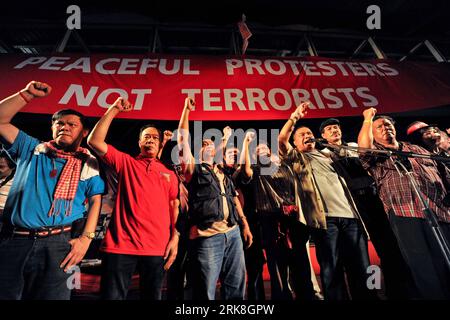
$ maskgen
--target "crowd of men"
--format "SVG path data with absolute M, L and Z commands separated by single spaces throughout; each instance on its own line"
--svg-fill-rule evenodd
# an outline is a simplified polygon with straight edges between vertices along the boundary
M 52 117 L 52 141 L 42 142 L 11 124 L 12 118 L 32 99 L 46 97 L 53 90 L 47 83 L 32 81 L 22 90 L 0 101 L 0 136 L 3 148 L 0 160 L 0 191 L 3 223 L 0 234 L 0 299 L 70 299 L 71 292 L 68 280 L 72 269 L 80 263 L 94 238 L 105 187 L 102 166 L 106 166 L 117 176 L 117 193 L 111 219 L 102 246 L 101 298 L 109 300 L 126 300 L 134 272 L 139 272 L 139 292 L 142 299 L 161 300 L 164 276 L 167 276 L 167 299 L 222 300 L 263 300 L 266 296 L 263 280 L 263 267 L 266 262 L 270 278 L 270 297 L 274 300 L 378 300 L 379 296 L 368 283 L 370 266 L 368 243 L 370 239 L 381 261 L 386 297 L 390 299 L 450 299 L 450 157 L 448 132 L 420 121 L 413 122 L 406 130 L 408 141 L 397 141 L 395 121 L 387 115 L 379 115 L 374 108 L 365 109 L 357 142 L 344 141 L 340 120 L 332 118 L 321 122 L 318 140 L 310 128 L 301 124 L 308 111 L 309 102 L 301 103 L 282 126 L 275 149 L 248 130 L 241 146 L 231 144 L 232 129 L 226 126 L 222 140 L 203 139 L 199 154 L 192 154 L 189 117 L 195 106 L 193 98 L 186 98 L 176 133 L 162 131 L 152 124 L 144 125 L 136 138 L 140 151 L 136 157 L 123 152 L 106 142 L 110 125 L 118 113 L 132 111 L 132 104 L 121 96 L 108 109 L 91 131 L 84 115 L 72 109 L 59 110 Z M 320 267 L 320 286 L 311 267 L 310 241 L 314 243 L 316 256 Z M 92 152 L 80 145 L 85 137 Z M 186 296 L 186 281 L 193 291 Z M 215 295 L 220 282 L 220 297 Z

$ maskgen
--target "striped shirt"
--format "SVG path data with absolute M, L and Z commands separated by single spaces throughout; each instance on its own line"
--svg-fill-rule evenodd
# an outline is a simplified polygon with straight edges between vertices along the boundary
M 450 208 L 446 207 L 443 202 L 446 192 L 441 176 L 439 174 L 436 164 L 433 160 L 422 158 L 409 158 L 410 168 L 407 170 L 411 172 L 406 174 L 401 165 L 397 164 L 398 156 L 393 156 L 388 158 L 382 157 L 372 157 L 365 155 L 360 157 L 365 168 L 369 170 L 376 182 L 381 200 L 387 213 L 392 211 L 396 216 L 415 218 L 425 218 L 423 211 L 424 207 L 421 201 L 417 195 L 411 182 L 407 174 L 412 175 L 417 183 L 422 196 L 432 211 L 435 212 L 439 221 L 450 223 Z M 421 154 L 430 154 L 428 151 L 421 147 L 404 142 L 400 142 L 399 151 L 410 152 Z M 379 144 L 375 143 L 375 149 L 388 150 Z

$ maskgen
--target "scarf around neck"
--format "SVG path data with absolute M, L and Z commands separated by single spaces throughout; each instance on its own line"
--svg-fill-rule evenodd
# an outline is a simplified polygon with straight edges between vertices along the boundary
M 90 155 L 87 149 L 80 147 L 74 152 L 68 152 L 61 150 L 56 147 L 56 142 L 54 140 L 44 143 L 44 145 L 47 149 L 47 154 L 52 157 L 68 160 L 67 161 L 64 166 L 56 186 L 55 192 L 54 192 L 52 205 L 48 213 L 49 217 L 53 215 L 57 216 L 64 210 L 66 217 L 71 214 L 73 204 L 81 174 L 82 162 Z

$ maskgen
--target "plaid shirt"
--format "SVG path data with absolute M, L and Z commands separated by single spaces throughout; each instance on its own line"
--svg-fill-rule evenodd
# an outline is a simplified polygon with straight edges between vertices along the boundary
M 394 164 L 399 159 L 395 156 L 388 158 L 366 156 L 361 156 L 364 167 L 369 170 L 376 181 L 380 197 L 387 213 L 392 211 L 396 216 L 416 218 L 425 218 L 423 211 L 423 204 L 417 196 L 409 179 L 405 174 L 401 166 Z M 432 211 L 435 212 L 439 221 L 450 223 L 450 208 L 445 206 L 443 202 L 446 192 L 442 179 L 439 174 L 436 164 L 433 160 L 422 158 L 409 158 L 412 169 L 412 175 L 418 183 L 420 192 Z M 411 152 L 421 154 L 430 154 L 428 151 L 421 147 L 404 142 L 400 142 L 400 146 L 399 151 Z M 388 150 L 379 144 L 374 143 L 376 149 Z

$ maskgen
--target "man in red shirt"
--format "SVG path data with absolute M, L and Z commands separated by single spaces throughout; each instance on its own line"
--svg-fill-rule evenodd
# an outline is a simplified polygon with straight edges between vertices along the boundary
M 103 269 L 101 285 L 102 298 L 118 300 L 126 297 L 134 270 L 138 269 L 140 277 L 140 294 L 142 299 L 160 300 L 164 270 L 168 270 L 175 259 L 177 253 L 179 233 L 175 229 L 175 225 L 178 214 L 178 181 L 176 175 L 162 164 L 157 157 L 162 144 L 162 136 L 159 130 L 153 126 L 149 125 L 142 127 L 139 138 L 140 155 L 134 157 L 119 151 L 109 144 L 104 142 L 110 125 L 115 116 L 120 112 L 130 111 L 132 107 L 129 101 L 119 97 L 99 121 L 88 138 L 88 143 L 104 162 L 108 165 L 117 173 L 118 179 L 117 196 L 110 224 L 101 249 L 105 254 L 103 261 Z

